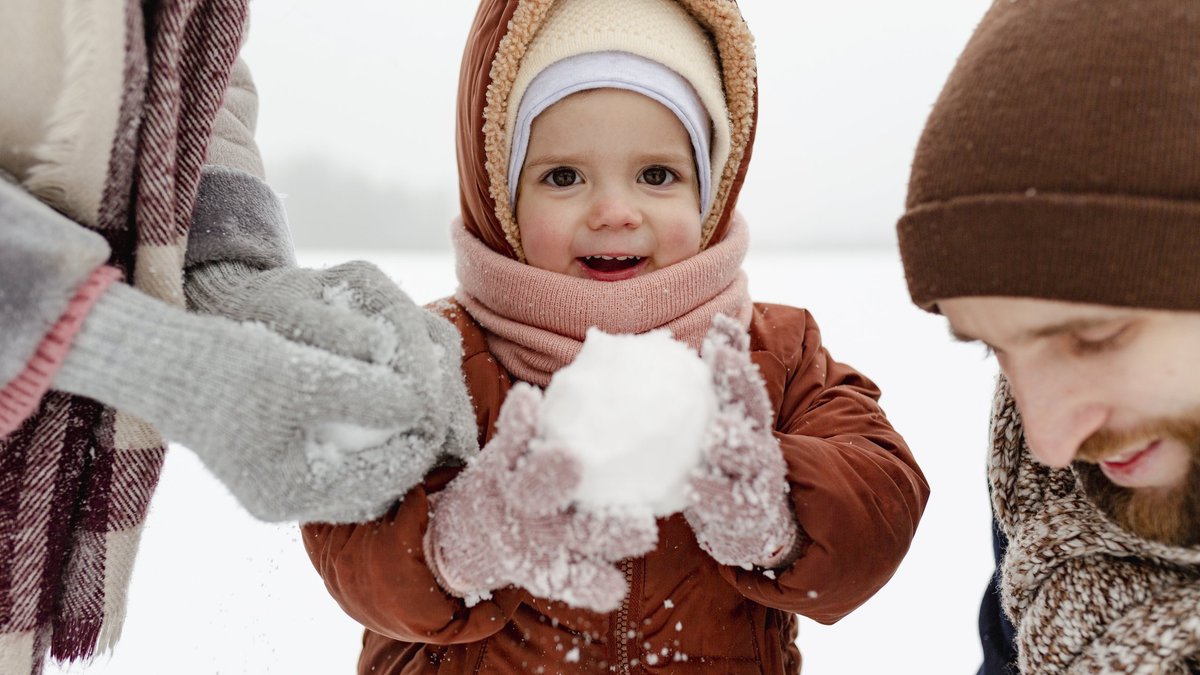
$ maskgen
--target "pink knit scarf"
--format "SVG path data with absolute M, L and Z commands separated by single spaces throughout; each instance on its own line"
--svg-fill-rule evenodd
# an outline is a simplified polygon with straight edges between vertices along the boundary
M 668 328 L 676 338 L 698 349 L 716 314 L 725 314 L 748 326 L 752 310 L 745 273 L 740 269 L 748 246 L 747 225 L 737 214 L 725 239 L 688 259 L 637 278 L 618 282 L 603 282 L 581 279 L 536 268 L 493 251 L 456 221 L 452 232 L 459 288 L 455 297 L 486 331 L 490 351 L 515 378 L 545 387 L 553 373 L 576 358 L 588 327 L 597 327 L 608 333 L 641 333 L 658 328 Z

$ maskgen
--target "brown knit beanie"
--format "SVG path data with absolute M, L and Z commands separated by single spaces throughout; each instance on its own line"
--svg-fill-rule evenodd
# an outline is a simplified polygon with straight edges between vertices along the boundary
M 967 296 L 1018 296 L 1122 306 L 1200 311 L 1200 3 L 1171 0 L 996 0 L 970 39 L 931 114 L 917 148 L 910 181 L 906 212 L 897 225 L 900 249 L 913 302 L 934 312 L 939 299 Z

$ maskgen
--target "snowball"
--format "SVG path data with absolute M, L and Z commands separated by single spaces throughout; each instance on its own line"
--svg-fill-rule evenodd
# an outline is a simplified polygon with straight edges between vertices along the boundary
M 657 516 L 667 516 L 686 507 L 685 489 L 690 471 L 699 463 L 703 437 L 717 410 L 717 402 L 710 369 L 688 345 L 674 340 L 666 329 L 638 335 L 611 335 L 589 328 L 582 350 L 574 362 L 558 371 L 546 389 L 540 415 L 539 436 L 550 444 L 564 448 L 581 461 L 582 479 L 575 498 L 582 508 L 601 510 L 612 507 L 647 507 Z

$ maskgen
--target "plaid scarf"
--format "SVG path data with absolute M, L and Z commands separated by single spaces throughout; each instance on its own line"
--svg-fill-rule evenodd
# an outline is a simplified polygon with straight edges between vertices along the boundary
M 1020 419 L 1006 381 L 1000 379 L 992 420 L 992 451 L 988 462 L 994 510 L 1010 542 L 1002 566 L 1002 594 L 1005 608 L 1017 629 L 1018 662 L 1022 673 L 1051 674 L 1066 673 L 1177 674 L 1198 672 L 1200 655 L 1200 548 L 1181 548 L 1146 540 L 1127 532 L 1089 501 L 1072 469 L 1051 469 L 1034 461 L 1025 444 Z
M 41 673 L 47 651 L 58 660 L 84 659 L 113 645 L 118 639 L 125 612 L 126 590 L 149 501 L 156 485 L 166 449 L 162 440 L 147 424 L 91 401 L 53 391 L 43 399 L 40 410 L 11 435 L 0 440 L 0 674 Z M 127 41 L 121 111 L 112 147 L 97 229 L 112 245 L 112 260 L 140 290 L 182 306 L 182 271 L 188 227 L 213 120 L 219 110 L 247 17 L 247 0 L 127 0 L 125 16 Z

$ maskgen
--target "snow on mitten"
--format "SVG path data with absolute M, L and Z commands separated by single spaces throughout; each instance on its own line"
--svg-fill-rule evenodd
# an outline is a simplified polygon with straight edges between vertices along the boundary
M 712 369 L 719 407 L 709 432 L 702 462 L 693 475 L 689 485 L 691 500 L 684 514 L 702 548 L 721 564 L 749 567 L 777 568 L 790 563 L 800 533 L 789 503 L 785 463 L 777 440 L 773 435 L 771 402 L 758 369 L 749 357 L 749 338 L 743 327 L 728 317 L 717 315 L 703 345 L 700 354 Z
M 221 317 L 200 315 L 163 303 L 123 284 L 112 284 L 87 315 L 53 383 L 54 388 L 94 399 L 147 421 L 169 439 L 189 447 L 253 515 L 265 520 L 349 522 L 376 518 L 424 476 L 424 470 L 409 463 L 412 440 L 402 430 L 412 428 L 418 406 L 412 380 L 383 365 L 370 364 L 288 340 L 260 325 L 237 323 Z
M 239 321 L 259 323 L 286 339 L 365 362 L 388 365 L 399 374 L 411 378 L 419 394 L 414 401 L 417 423 L 406 432 L 431 447 L 430 457 L 445 453 L 465 458 L 477 452 L 475 418 L 461 370 L 461 345 L 459 333 L 445 319 L 415 304 L 403 290 L 378 267 L 366 261 L 354 261 L 321 270 L 296 267 L 283 207 L 269 186 L 253 175 L 226 167 L 208 166 L 204 172 L 189 234 L 185 288 L 189 308 Z
M 576 510 L 570 505 L 580 478 L 579 462 L 560 449 L 542 446 L 530 453 L 531 444 L 545 443 L 536 437 L 542 397 L 539 389 L 520 383 L 509 392 L 501 410 L 494 437 L 444 491 L 431 496 L 431 515 L 424 543 L 427 563 L 441 586 L 451 594 L 464 598 L 469 606 L 489 597 L 492 590 L 511 585 L 522 587 L 534 595 L 605 613 L 616 608 L 628 590 L 623 574 L 612 565 L 615 561 L 647 553 L 657 542 L 656 522 L 651 514 L 597 513 Z
M 461 368 L 461 343 L 458 331 L 443 318 L 415 304 L 386 274 L 369 262 L 354 261 L 321 270 L 292 267 L 258 270 L 242 263 L 227 261 L 207 264 L 189 271 L 187 290 L 190 307 L 240 321 L 259 323 L 288 339 L 368 363 L 387 365 L 399 374 L 411 378 L 419 395 L 413 399 L 417 422 L 408 432 L 423 438 L 432 449 L 428 454 L 432 459 L 443 452 L 465 459 L 477 450 L 475 419 Z

